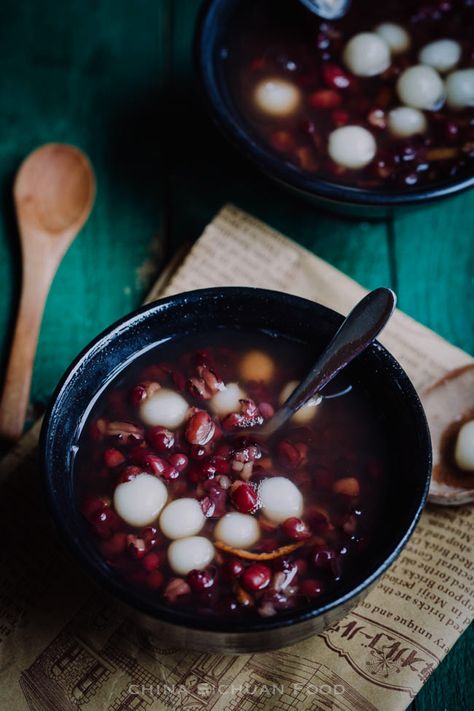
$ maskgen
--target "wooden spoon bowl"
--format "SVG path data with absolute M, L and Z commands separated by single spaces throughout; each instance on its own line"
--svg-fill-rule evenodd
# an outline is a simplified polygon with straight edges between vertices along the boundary
M 30 389 L 32 372 L 41 321 L 47 296 L 56 271 L 65 253 L 89 216 L 95 198 L 95 179 L 89 159 L 76 147 L 63 144 L 46 144 L 31 153 L 20 166 L 14 185 L 14 198 L 19 228 L 22 256 L 22 289 L 18 315 L 2 397 L 0 401 L 0 439 L 17 440 L 23 430 Z

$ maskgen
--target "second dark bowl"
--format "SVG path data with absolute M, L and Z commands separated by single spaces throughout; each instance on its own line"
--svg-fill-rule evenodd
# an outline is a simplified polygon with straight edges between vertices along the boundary
M 308 199 L 336 212 L 370 218 L 381 218 L 391 214 L 394 209 L 421 206 L 460 192 L 474 185 L 474 175 L 462 178 L 454 178 L 421 188 L 409 188 L 402 190 L 363 189 L 341 184 L 305 173 L 278 156 L 255 135 L 240 114 L 231 95 L 220 54 L 236 7 L 246 0 L 205 0 L 195 34 L 195 60 L 201 86 L 213 119 L 235 146 L 267 175 L 286 187 Z

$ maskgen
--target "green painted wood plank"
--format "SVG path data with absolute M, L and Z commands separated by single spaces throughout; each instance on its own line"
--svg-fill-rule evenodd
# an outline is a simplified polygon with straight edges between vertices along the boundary
M 474 353 L 474 192 L 470 191 L 439 205 L 415 212 L 398 215 L 394 220 L 395 254 L 397 266 L 399 300 L 401 308 L 468 352 Z
M 474 673 L 474 662 L 473 658 L 474 642 L 474 627 L 471 625 L 445 658 L 442 663 L 430 678 L 416 698 L 412 708 L 416 711 L 468 711 L 474 709 L 474 689 L 473 685 Z
M 151 274 L 147 264 L 143 265 L 162 230 L 160 144 L 158 139 L 160 85 L 163 79 L 165 62 L 161 38 L 168 9 L 164 3 L 141 2 L 139 12 L 136 5 L 112 0 L 71 0 L 59 10 L 55 0 L 19 3 L 8 0 L 3 4 L 0 28 L 0 47 L 2 111 L 0 115 L 0 157 L 2 166 L 4 203 L 10 200 L 11 176 L 25 154 L 40 143 L 55 140 L 76 143 L 89 154 L 97 174 L 98 186 L 97 202 L 90 221 L 64 260 L 53 286 L 46 310 L 33 380 L 32 399 L 43 406 L 61 373 L 75 354 L 102 328 L 138 304 L 149 284 Z M 7 335 L 17 288 L 9 276 L 14 270 L 13 226 L 4 219 L 0 231 L 0 275 L 5 293 L 0 306 L 0 333 Z

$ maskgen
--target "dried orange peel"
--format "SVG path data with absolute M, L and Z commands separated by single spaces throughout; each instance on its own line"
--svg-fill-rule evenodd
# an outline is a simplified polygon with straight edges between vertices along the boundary
M 214 545 L 218 549 L 244 559 L 262 561 L 271 560 L 289 554 L 305 545 L 308 541 L 304 540 L 298 542 L 280 547 L 270 552 L 257 553 L 233 547 L 220 541 L 215 541 Z

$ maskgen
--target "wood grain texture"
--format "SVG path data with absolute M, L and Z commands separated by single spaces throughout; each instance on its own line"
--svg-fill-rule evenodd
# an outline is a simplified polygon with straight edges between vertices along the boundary
M 139 9 L 126 2 L 110 0 L 70 0 L 60 7 L 54 0 L 20 3 L 7 0 L 1 5 L 0 42 L 2 112 L 0 116 L 3 204 L 11 200 L 11 179 L 22 158 L 39 143 L 57 140 L 76 144 L 88 153 L 97 173 L 98 197 L 92 218 L 62 263 L 48 300 L 33 380 L 33 402 L 40 407 L 45 404 L 61 372 L 76 353 L 101 329 L 140 302 L 161 262 L 159 237 L 162 229 L 162 199 L 158 129 L 160 87 L 164 76 L 164 51 L 160 40 L 165 32 L 166 7 L 164 3 L 139 2 Z M 0 329 L 6 341 L 10 334 L 12 306 L 17 298 L 17 280 L 14 284 L 8 275 L 17 269 L 16 233 L 10 210 L 2 218 L 0 237 L 0 275 L 5 295 L 0 304 Z
M 398 290 L 400 307 L 458 346 L 471 353 L 474 351 L 474 194 L 471 190 L 436 206 L 397 216 L 394 221 L 394 254 L 397 267 Z
M 97 174 L 98 196 L 91 220 L 62 263 L 47 304 L 33 380 L 33 402 L 42 407 L 70 359 L 100 329 L 139 303 L 153 274 L 182 243 L 193 240 L 224 202 L 231 201 L 265 220 L 370 288 L 384 284 L 398 289 L 401 307 L 463 348 L 474 351 L 472 321 L 474 196 L 472 192 L 428 209 L 400 215 L 391 224 L 343 220 L 324 213 L 268 181 L 227 144 L 207 116 L 197 94 L 191 59 L 191 39 L 199 3 L 194 0 L 99 0 L 70 0 L 66 3 L 4 0 L 0 28 L 0 89 L 3 103 L 0 115 L 0 168 L 3 207 L 0 228 L 0 341 L 4 350 L 11 335 L 11 314 L 18 295 L 18 252 L 10 202 L 11 181 L 14 171 L 26 153 L 40 143 L 52 140 L 75 142 L 90 155 Z M 473 648 L 474 634 L 471 629 L 464 635 L 412 704 L 417 711 L 472 709 Z
M 20 438 L 23 431 L 29 399 L 33 367 L 41 323 L 47 297 L 54 276 L 65 253 L 86 222 L 92 208 L 95 196 L 95 178 L 89 160 L 78 148 L 63 144 L 49 143 L 34 151 L 23 162 L 16 176 L 13 191 L 22 257 L 22 283 L 20 300 L 0 405 L 0 439 L 14 442 Z

